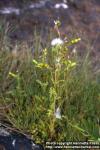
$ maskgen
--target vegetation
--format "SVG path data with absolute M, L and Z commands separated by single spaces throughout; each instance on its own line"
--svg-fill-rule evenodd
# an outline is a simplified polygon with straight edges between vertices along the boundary
M 0 59 L 0 106 L 8 109 L 3 109 L 3 114 L 6 118 L 12 125 L 12 127 L 18 129 L 18 131 L 28 134 L 37 142 L 45 144 L 46 141 L 70 141 L 72 140 L 77 141 L 100 140 L 99 118 L 100 116 L 100 86 L 97 80 L 97 74 L 94 74 L 91 68 L 91 61 L 88 54 L 82 59 L 80 59 L 76 52 L 69 52 L 68 46 L 76 43 L 81 39 L 75 39 L 70 41 L 66 41 L 62 44 L 57 44 L 48 48 L 43 49 L 40 53 L 36 48 L 33 55 L 26 45 L 20 45 L 21 51 L 16 51 L 16 49 L 11 52 L 6 45 L 1 42 Z M 58 29 L 58 24 L 55 23 L 56 29 Z M 60 39 L 60 35 L 58 31 L 58 33 Z M 38 47 L 41 45 L 38 43 Z

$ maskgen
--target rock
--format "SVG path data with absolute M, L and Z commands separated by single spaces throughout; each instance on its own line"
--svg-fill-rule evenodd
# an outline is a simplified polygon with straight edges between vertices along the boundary
M 0 127 L 0 150 L 44 150 L 43 146 L 38 144 L 34 144 L 36 143 L 25 136 L 21 134 L 11 132 L 13 133 L 10 133 L 9 130 L 8 132 L 6 128 L 2 127 Z

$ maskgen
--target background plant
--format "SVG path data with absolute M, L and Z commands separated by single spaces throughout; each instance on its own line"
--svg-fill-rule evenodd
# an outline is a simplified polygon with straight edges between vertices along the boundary
M 22 51 L 13 52 L 5 51 L 3 44 L 0 53 L 0 102 L 2 106 L 8 106 L 10 103 L 12 107 L 8 107 L 8 109 L 3 113 L 7 119 L 12 125 L 12 127 L 16 128 L 23 133 L 30 134 L 33 139 L 38 142 L 53 141 L 51 140 L 59 141 L 82 140 L 99 140 L 100 135 L 99 130 L 99 119 L 100 113 L 99 109 L 100 103 L 100 86 L 97 81 L 96 78 L 91 70 L 90 64 L 89 55 L 84 58 L 84 60 L 80 60 L 76 53 L 72 54 L 68 49 L 69 45 L 75 44 L 79 39 L 75 39 L 60 45 L 58 44 L 52 47 L 52 46 L 37 53 L 37 48 L 33 55 L 28 47 L 24 45 L 20 45 Z M 60 115 L 57 119 L 56 112 L 59 107 Z M 60 39 L 60 33 L 59 36 Z

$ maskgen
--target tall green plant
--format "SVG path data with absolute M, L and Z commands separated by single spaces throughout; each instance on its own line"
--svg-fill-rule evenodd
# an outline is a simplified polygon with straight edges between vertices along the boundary
M 78 56 L 72 57 L 70 56 L 68 47 L 80 41 L 80 38 L 76 39 L 72 39 L 71 41 L 64 41 L 56 44 L 47 49 L 46 48 L 36 55 L 32 56 L 29 52 L 28 55 L 22 53 L 23 55 L 19 54 L 16 58 L 9 57 L 8 53 L 3 53 L 2 57 L 0 57 L 1 64 L 0 65 L 0 75 L 6 81 L 4 82 L 1 81 L 3 88 L 3 92 L 0 96 L 5 105 L 13 102 L 13 107 L 10 107 L 6 113 L 7 118 L 12 124 L 14 128 L 18 128 L 21 132 L 25 133 L 29 133 L 33 139 L 39 142 L 51 141 L 54 140 L 58 141 L 83 140 L 98 140 L 100 135 L 99 134 L 99 125 L 97 121 L 99 117 L 100 113 L 99 109 L 100 101 L 99 95 L 100 91 L 100 87 L 96 81 L 91 76 L 90 78 L 90 73 L 86 74 L 88 69 L 87 61 L 79 62 L 78 60 Z M 58 34 L 58 39 L 61 39 L 59 28 L 60 23 L 58 21 L 54 23 Z M 6 82 L 7 86 L 4 86 Z

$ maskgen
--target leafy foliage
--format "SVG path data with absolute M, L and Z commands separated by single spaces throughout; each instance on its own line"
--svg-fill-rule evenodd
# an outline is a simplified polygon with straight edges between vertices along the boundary
M 10 107 L 7 112 L 5 112 L 7 119 L 12 125 L 14 127 L 25 133 L 29 133 L 33 139 L 39 142 L 45 143 L 45 141 L 49 141 L 56 140 L 54 141 L 87 140 L 98 140 L 100 136 L 99 129 L 99 124 L 98 122 L 100 114 L 100 109 L 99 111 L 100 103 L 100 85 L 96 81 L 95 77 L 93 76 L 93 72 L 90 73 L 87 64 L 85 60 L 80 62 L 78 58 L 70 56 L 69 53 L 68 47 L 70 44 L 74 44 L 81 39 L 75 39 L 69 42 L 65 42 L 61 45 L 58 44 L 54 46 L 44 50 L 35 57 L 35 51 L 33 55 L 28 49 L 17 53 L 17 55 L 13 55 L 13 53 L 6 51 L 0 51 L 0 103 L 3 105 L 8 105 L 12 103 L 14 104 L 13 107 Z M 56 118 L 55 112 L 59 107 L 61 115 L 61 118 Z

